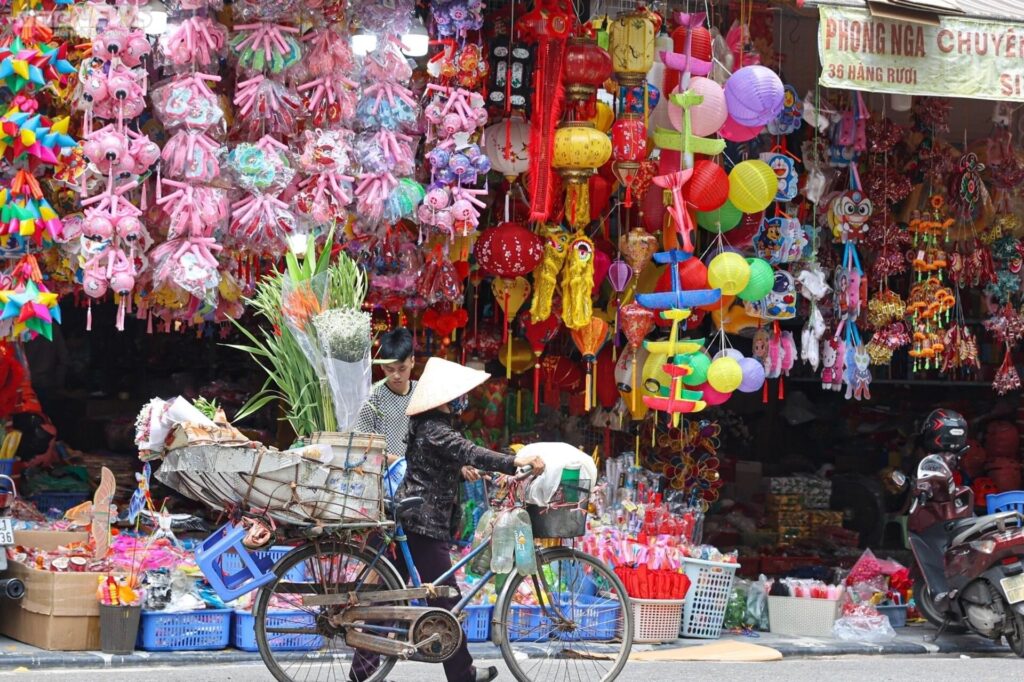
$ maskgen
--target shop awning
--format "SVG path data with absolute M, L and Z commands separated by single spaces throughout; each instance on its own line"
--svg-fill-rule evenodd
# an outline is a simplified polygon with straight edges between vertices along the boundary
M 956 16 L 982 19 L 1024 23 L 1024 0 L 951 0 L 963 13 L 957 13 Z M 805 0 L 805 6 L 832 6 L 868 8 L 869 4 L 868 0 Z M 927 0 L 918 0 L 918 4 L 925 4 Z M 944 3 L 935 3 L 939 5 Z

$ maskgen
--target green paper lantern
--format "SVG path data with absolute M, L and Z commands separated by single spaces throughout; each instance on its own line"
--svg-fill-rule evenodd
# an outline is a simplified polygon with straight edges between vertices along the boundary
M 743 213 L 727 200 L 721 207 L 712 211 L 696 213 L 696 221 L 701 228 L 713 233 L 724 233 L 735 228 L 742 221 Z
M 748 258 L 747 261 L 750 266 L 750 277 L 746 287 L 737 295 L 742 301 L 757 301 L 762 299 L 772 292 L 774 284 L 774 270 L 768 262 L 759 258 Z
M 707 353 L 702 351 L 684 356 L 681 364 L 690 368 L 692 373 L 682 378 L 682 382 L 688 386 L 697 386 L 706 382 L 707 372 L 711 365 L 711 360 Z

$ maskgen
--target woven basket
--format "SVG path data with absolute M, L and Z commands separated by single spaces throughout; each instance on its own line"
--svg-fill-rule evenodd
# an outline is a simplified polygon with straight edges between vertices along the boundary
M 815 637 L 832 638 L 834 622 L 839 614 L 842 600 L 834 600 L 769 596 L 768 603 L 770 630 L 773 634 L 782 634 Z

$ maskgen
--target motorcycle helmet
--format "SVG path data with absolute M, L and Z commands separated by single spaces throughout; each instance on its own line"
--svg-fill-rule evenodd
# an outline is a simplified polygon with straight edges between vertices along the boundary
M 921 444 L 927 453 L 945 453 L 960 454 L 968 448 L 967 430 L 967 423 L 963 416 L 954 411 L 940 408 L 933 411 L 924 421 L 921 431 Z

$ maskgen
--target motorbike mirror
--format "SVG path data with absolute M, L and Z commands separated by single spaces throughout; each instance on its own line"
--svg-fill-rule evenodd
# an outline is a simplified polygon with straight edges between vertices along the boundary
M 897 491 L 903 491 L 907 487 L 909 482 L 907 476 L 901 470 L 893 470 L 890 474 L 890 482 Z

